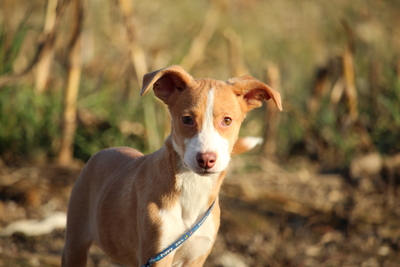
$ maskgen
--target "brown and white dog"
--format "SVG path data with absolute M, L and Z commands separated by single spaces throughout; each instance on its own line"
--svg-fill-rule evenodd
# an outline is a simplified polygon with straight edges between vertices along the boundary
M 194 79 L 179 66 L 172 66 L 144 75 L 141 95 L 145 94 L 152 85 L 156 96 L 168 106 L 172 121 L 171 134 L 165 141 L 165 145 L 157 151 L 147 155 L 128 147 L 111 148 L 99 152 L 92 157 L 82 171 L 72 191 L 69 205 L 65 246 L 62 258 L 62 267 L 77 267 L 86 266 L 88 250 L 93 242 L 114 260 L 128 266 L 143 266 L 148 260 L 173 243 L 201 219 L 215 200 L 215 205 L 205 223 L 188 240 L 162 260 L 155 263 L 153 267 L 186 266 L 202 266 L 215 241 L 219 226 L 220 212 L 218 201 L 218 193 L 229 163 L 231 153 L 238 138 L 239 128 L 248 111 L 262 105 L 263 100 L 272 99 L 281 111 L 281 95 L 265 84 L 249 76 L 231 79 L 227 82 L 209 79 Z

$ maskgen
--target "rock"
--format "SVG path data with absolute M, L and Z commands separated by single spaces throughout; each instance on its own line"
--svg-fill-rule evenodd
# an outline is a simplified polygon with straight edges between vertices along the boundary
M 225 267 L 247 267 L 246 263 L 244 261 L 239 255 L 229 252 L 226 252 L 222 254 L 222 255 L 215 259 L 215 264 L 216 266 Z
M 66 212 L 54 212 L 42 220 L 22 220 L 16 221 L 10 224 L 6 227 L 0 230 L 0 236 L 9 236 L 17 232 L 20 232 L 28 236 L 35 236 L 39 235 L 48 234 L 52 232 L 53 230 L 61 228 L 65 228 L 66 224 Z
M 353 178 L 360 178 L 363 176 L 367 176 L 371 177 L 371 176 L 379 174 L 383 167 L 383 160 L 380 154 L 376 153 L 372 153 L 360 157 L 352 161 L 350 167 L 350 171 Z

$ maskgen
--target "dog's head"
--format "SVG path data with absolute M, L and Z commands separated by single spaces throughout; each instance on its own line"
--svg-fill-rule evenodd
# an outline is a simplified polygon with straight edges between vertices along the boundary
M 143 79 L 143 87 L 140 95 L 144 95 L 153 84 L 154 94 L 167 105 L 172 119 L 172 129 L 171 136 L 174 149 L 180 156 L 184 165 L 198 174 L 205 174 L 221 172 L 227 168 L 232 150 L 238 136 L 240 126 L 247 112 L 262 105 L 262 101 L 272 99 L 278 108 L 282 110 L 280 94 L 265 84 L 250 76 L 245 76 L 231 79 L 227 82 L 209 79 L 194 79 L 179 66 L 173 66 L 146 74 Z

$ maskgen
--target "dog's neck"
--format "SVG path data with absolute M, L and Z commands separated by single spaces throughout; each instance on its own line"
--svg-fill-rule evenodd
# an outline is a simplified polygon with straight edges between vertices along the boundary
M 190 223 L 197 220 L 210 206 L 217 198 L 219 190 L 226 172 L 225 171 L 217 173 L 202 175 L 197 174 L 184 165 L 182 160 L 178 153 L 174 149 L 172 144 L 171 137 L 168 137 L 165 142 L 165 156 L 170 158 L 168 160 L 174 168 L 173 182 L 174 188 L 170 188 L 178 194 L 178 202 L 173 206 L 177 205 L 180 206 L 182 214 L 182 218 Z

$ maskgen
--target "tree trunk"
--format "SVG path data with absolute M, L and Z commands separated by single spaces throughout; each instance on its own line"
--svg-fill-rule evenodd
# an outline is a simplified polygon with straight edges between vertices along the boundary
M 72 36 L 69 44 L 68 59 L 68 75 L 66 88 L 64 98 L 64 108 L 62 116 L 62 135 L 61 144 L 58 156 L 58 163 L 62 165 L 67 165 L 73 162 L 73 149 L 74 137 L 76 129 L 76 105 L 79 88 L 80 79 L 82 66 L 81 61 L 81 33 L 83 21 L 83 4 L 81 0 L 73 0 L 74 15 L 73 24 L 74 22 Z
M 45 43 L 42 53 L 42 57 L 37 63 L 36 70 L 35 85 L 35 89 L 37 93 L 41 93 L 45 91 L 48 82 L 50 71 L 54 56 L 54 46 L 55 42 L 54 38 L 50 41 Z M 57 12 L 57 6 L 58 0 L 48 0 L 45 22 L 44 31 L 43 33 L 45 37 L 55 30 L 56 23 Z
M 268 101 L 266 107 L 266 112 L 265 117 L 266 121 L 266 125 L 263 148 L 263 156 L 270 158 L 276 156 L 276 142 L 280 120 L 279 112 L 275 105 L 272 101 Z M 273 64 L 267 64 L 267 84 L 279 92 L 281 92 L 280 71 L 277 65 Z

